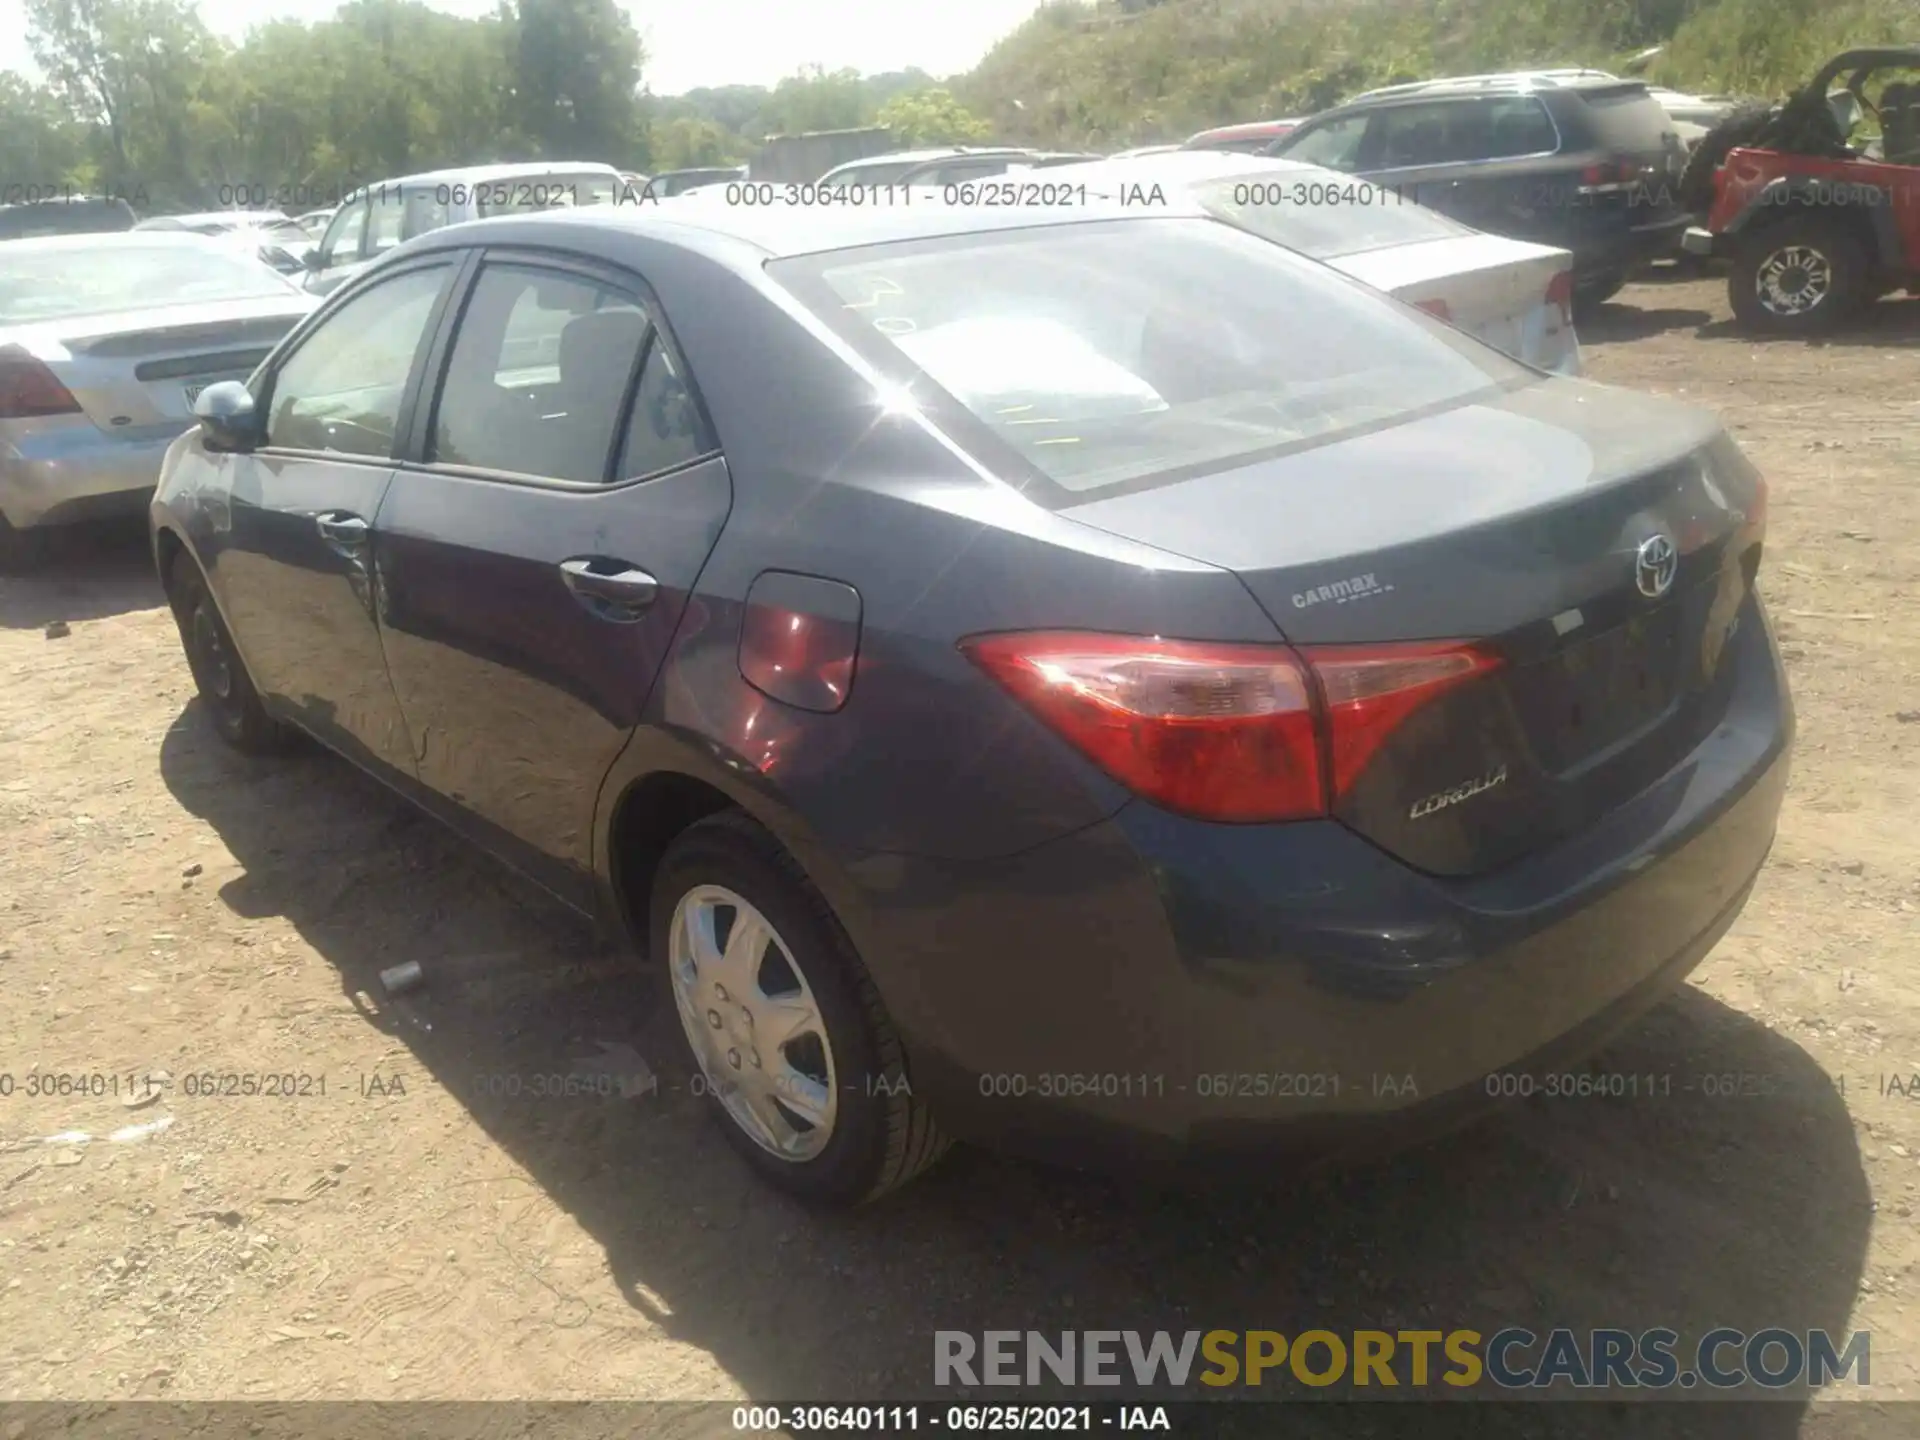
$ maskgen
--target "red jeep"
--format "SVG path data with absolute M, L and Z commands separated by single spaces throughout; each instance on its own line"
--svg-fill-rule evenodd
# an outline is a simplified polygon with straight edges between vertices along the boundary
M 1799 92 L 1777 107 L 1741 107 L 1700 139 L 1681 181 L 1681 202 L 1705 214 L 1705 224 L 1687 229 L 1682 247 L 1691 254 L 1730 259 L 1729 302 L 1739 323 L 1775 334 L 1813 334 L 1840 324 L 1881 296 L 1901 289 L 1920 295 L 1920 82 L 1920 45 L 1854 50 L 1836 56 Z

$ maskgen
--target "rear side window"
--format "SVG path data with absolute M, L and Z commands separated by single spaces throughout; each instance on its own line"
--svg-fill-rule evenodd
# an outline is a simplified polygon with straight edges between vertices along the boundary
M 451 207 L 439 189 L 422 189 L 407 191 L 405 199 L 404 237 L 408 239 L 445 227 L 452 222 Z
M 1560 140 L 1557 128 L 1543 104 L 1531 96 L 1491 99 L 1472 107 L 1483 113 L 1475 118 L 1475 125 L 1484 124 L 1484 143 L 1480 152 L 1485 158 L 1494 159 L 1554 153 L 1559 148 Z
M 368 215 L 368 201 L 362 200 L 347 207 L 335 217 L 322 243 L 322 253 L 327 264 L 344 264 L 359 258 Z
M 404 238 L 404 226 L 407 214 L 407 206 L 399 193 L 386 192 L 374 199 L 370 214 L 366 252 L 370 255 L 379 255 L 399 245 Z
M 1205 182 L 1194 187 L 1195 198 L 1212 215 L 1249 232 L 1317 259 L 1326 259 L 1406 244 L 1458 238 L 1476 233 L 1389 190 L 1344 177 L 1331 181 L 1314 173 L 1282 169 Z
M 618 473 L 627 479 L 644 477 L 682 466 L 714 450 L 694 398 L 685 381 L 680 364 L 656 330 L 644 362 L 630 418 Z
M 625 399 L 651 325 L 643 309 L 628 295 L 588 279 L 525 266 L 490 265 L 483 270 L 462 313 L 434 417 L 430 462 L 585 483 L 605 482 Z
M 1328 269 L 1223 223 L 1193 217 L 1127 222 L 1083 223 L 953 237 L 783 260 L 768 267 L 825 321 L 950 425 L 955 437 L 1016 457 L 1066 492 L 1081 492 L 1232 465 L 1538 378 L 1491 350 L 1419 316 Z

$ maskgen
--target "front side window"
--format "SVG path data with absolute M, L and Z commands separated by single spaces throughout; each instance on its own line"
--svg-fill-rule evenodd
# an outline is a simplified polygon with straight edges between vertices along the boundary
M 585 278 L 519 265 L 489 265 L 481 274 L 462 314 L 435 414 L 430 460 L 438 463 L 587 483 L 605 482 L 625 399 L 651 325 L 644 310 L 627 294 Z
M 775 261 L 768 269 L 822 319 L 991 462 L 1016 457 L 1065 492 L 1086 492 L 1175 473 L 1226 467 L 1537 380 L 1533 372 L 1319 264 L 1217 220 L 1159 217 L 1128 222 L 1082 223 L 897 244 Z
M 1361 144 L 1366 134 L 1369 118 L 1368 114 L 1358 114 L 1329 121 L 1316 127 L 1294 131 L 1268 152 L 1299 162 L 1341 171 L 1357 169 Z
M 276 447 L 385 458 L 394 452 L 400 410 L 409 377 L 424 344 L 436 301 L 452 270 L 443 265 L 409 272 L 376 285 L 352 298 L 326 318 L 275 373 L 271 383 L 267 444 Z

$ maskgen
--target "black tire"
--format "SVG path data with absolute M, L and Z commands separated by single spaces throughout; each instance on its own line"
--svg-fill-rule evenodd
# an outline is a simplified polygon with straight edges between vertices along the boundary
M 0 516 L 0 573 L 26 573 L 38 568 L 45 557 L 45 531 L 31 528 L 24 530 L 14 528 L 4 516 Z
M 195 560 L 184 550 L 175 556 L 168 573 L 167 596 L 200 697 L 221 739 L 240 752 L 257 755 L 283 753 L 297 741 L 293 730 L 267 715 Z
M 1753 331 L 1784 336 L 1825 334 L 1858 314 L 1873 298 L 1874 277 L 1866 247 L 1845 223 L 1829 214 L 1788 217 L 1745 237 L 1733 257 L 1728 282 L 1729 304 L 1739 324 Z M 1818 292 L 1798 309 L 1789 309 L 1789 293 L 1801 295 Z M 1795 253 L 1808 263 L 1790 263 Z M 1781 282 L 1776 293 L 1772 280 Z
M 1629 275 L 1624 270 L 1592 276 L 1576 282 L 1573 297 L 1573 310 L 1576 323 L 1593 318 L 1599 307 L 1616 296 L 1628 283 Z
M 1689 153 L 1678 183 L 1677 195 L 1681 208 L 1703 217 L 1711 207 L 1714 196 L 1713 176 L 1731 150 L 1754 142 L 1775 114 L 1775 107 L 1761 102 L 1748 102 L 1736 106 L 1704 134 Z
M 808 1159 L 775 1155 L 733 1118 L 712 1086 L 707 1087 L 716 1118 L 730 1142 L 760 1175 L 781 1190 L 809 1204 L 842 1208 L 872 1201 L 925 1171 L 951 1147 L 922 1101 L 911 1093 L 907 1057 L 871 978 L 826 901 L 777 841 L 742 812 L 726 811 L 688 827 L 669 847 L 656 872 L 649 907 L 649 955 L 676 1026 L 680 1023 L 668 934 L 679 903 L 698 886 L 722 886 L 760 911 L 782 942 L 812 995 L 834 1059 L 837 1113 L 823 1150 Z M 701 1076 L 707 1073 L 688 1038 L 683 1052 Z

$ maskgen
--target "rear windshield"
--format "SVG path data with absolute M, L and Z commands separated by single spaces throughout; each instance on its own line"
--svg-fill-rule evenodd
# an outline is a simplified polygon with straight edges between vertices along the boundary
M 226 300 L 288 298 L 299 292 L 275 272 L 246 252 L 211 242 L 143 244 L 133 238 L 124 244 L 66 248 L 34 246 L 0 247 L 0 325 L 15 325 L 162 306 Z
M 1460 238 L 1476 232 L 1381 187 L 1335 175 L 1302 176 L 1296 172 L 1262 172 L 1233 178 L 1210 181 L 1194 186 L 1194 197 L 1211 214 L 1261 237 L 1320 260 L 1401 245 Z
M 1065 491 L 1082 492 L 1225 467 L 1440 408 L 1538 377 L 1493 351 L 1321 266 L 1223 223 L 1195 217 L 1055 225 L 864 248 L 777 261 L 768 270 L 876 366 L 907 384 L 918 401 L 952 421 L 956 438 L 1009 452 Z
M 591 172 L 542 174 L 485 182 L 472 187 L 481 217 L 538 211 L 559 207 L 613 204 L 624 183 L 617 175 Z
M 1673 132 L 1673 122 L 1665 110 L 1644 87 L 1635 85 L 1616 89 L 1585 90 L 1581 92 L 1598 147 L 1625 154 L 1658 154 L 1666 148 L 1665 136 Z

